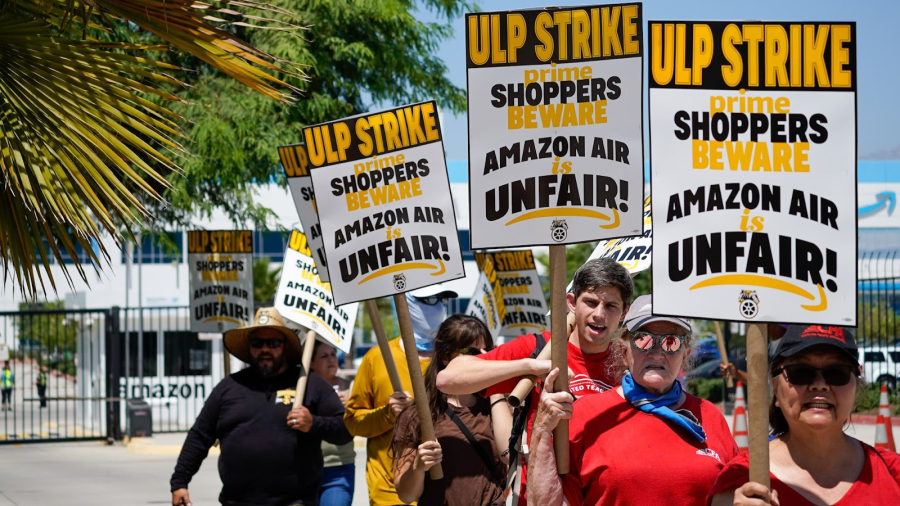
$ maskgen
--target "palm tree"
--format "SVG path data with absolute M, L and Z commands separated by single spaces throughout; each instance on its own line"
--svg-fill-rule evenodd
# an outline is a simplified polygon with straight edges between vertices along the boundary
M 300 92 L 282 79 L 305 79 L 300 66 L 253 48 L 232 35 L 233 26 L 250 26 L 298 34 L 303 28 L 291 13 L 271 4 L 241 0 L 0 0 L 0 250 L 5 282 L 10 278 L 29 299 L 46 290 L 45 279 L 57 290 L 50 268 L 51 257 L 62 265 L 68 283 L 73 281 L 62 260 L 64 251 L 71 258 L 78 275 L 87 282 L 78 249 L 95 269 L 102 269 L 100 256 L 109 262 L 109 255 L 98 238 L 108 232 L 120 245 L 131 230 L 152 218 L 142 202 L 161 199 L 161 192 L 170 186 L 164 175 L 179 168 L 172 158 L 186 154 L 179 116 L 164 104 L 179 99 L 166 88 L 186 85 L 176 76 L 187 70 L 152 57 L 156 52 L 176 49 L 193 55 L 207 68 L 214 69 L 275 100 L 291 102 Z M 166 44 L 152 43 L 161 38 Z

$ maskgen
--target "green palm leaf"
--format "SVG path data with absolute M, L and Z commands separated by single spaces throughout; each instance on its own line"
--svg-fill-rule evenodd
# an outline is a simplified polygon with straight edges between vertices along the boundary
M 228 17 L 233 24 L 294 32 L 302 27 L 236 9 L 293 19 L 291 14 L 273 6 L 250 1 L 207 3 L 179 0 L 116 0 L 58 1 L 0 0 L 0 254 L 5 282 L 11 279 L 27 298 L 57 288 L 50 269 L 51 257 L 62 265 L 64 254 L 69 256 L 79 277 L 87 281 L 77 253 L 80 249 L 95 269 L 102 269 L 101 258 L 109 259 L 100 242 L 101 234 L 108 233 L 121 243 L 122 235 L 150 218 L 142 202 L 148 199 L 160 200 L 160 191 L 169 187 L 165 173 L 180 170 L 172 156 L 186 153 L 179 124 L 184 119 L 158 103 L 179 100 L 164 88 L 185 85 L 173 74 L 186 70 L 144 56 L 150 51 L 165 50 L 166 46 L 105 41 L 117 35 L 115 26 L 139 27 L 270 98 L 290 102 L 299 92 L 277 75 L 303 79 L 301 68 L 250 47 L 227 30 Z M 70 275 L 63 264 L 63 273 L 71 285 Z M 255 26 L 243 20 L 261 22 Z

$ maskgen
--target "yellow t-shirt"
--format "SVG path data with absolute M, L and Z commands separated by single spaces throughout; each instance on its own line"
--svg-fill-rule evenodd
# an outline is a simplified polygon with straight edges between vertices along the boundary
M 390 506 L 402 504 L 394 487 L 392 469 L 393 459 L 389 452 L 391 445 L 396 418 L 388 406 L 389 397 L 394 393 L 382 356 L 380 348 L 376 346 L 366 353 L 357 372 L 353 388 L 346 406 L 344 417 L 345 426 L 351 434 L 367 438 L 367 454 L 366 477 L 369 494 L 370 506 Z M 405 392 L 412 392 L 408 365 L 399 339 L 393 339 L 388 343 Z M 419 360 L 423 374 L 431 360 Z

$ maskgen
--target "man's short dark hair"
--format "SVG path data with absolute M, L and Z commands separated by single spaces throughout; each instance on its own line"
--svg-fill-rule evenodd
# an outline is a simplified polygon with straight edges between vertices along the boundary
M 630 304 L 634 291 L 634 284 L 628 271 L 616 261 L 610 258 L 596 258 L 588 261 L 576 271 L 572 285 L 572 292 L 576 299 L 585 291 L 592 291 L 601 286 L 610 286 L 618 289 L 626 307 Z

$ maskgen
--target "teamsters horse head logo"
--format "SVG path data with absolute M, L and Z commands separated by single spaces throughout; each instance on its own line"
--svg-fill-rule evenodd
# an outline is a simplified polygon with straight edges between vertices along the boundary
M 751 319 L 758 315 L 759 298 L 755 290 L 742 290 L 739 299 L 739 307 L 741 315 L 745 318 Z
M 393 282 L 394 288 L 398 291 L 402 291 L 406 289 L 407 284 L 405 275 L 401 273 L 402 274 L 395 274 L 393 277 Z
M 565 240 L 567 236 L 567 231 L 568 227 L 566 221 L 563 219 L 554 219 L 551 224 L 551 238 L 556 242 L 561 242 Z

